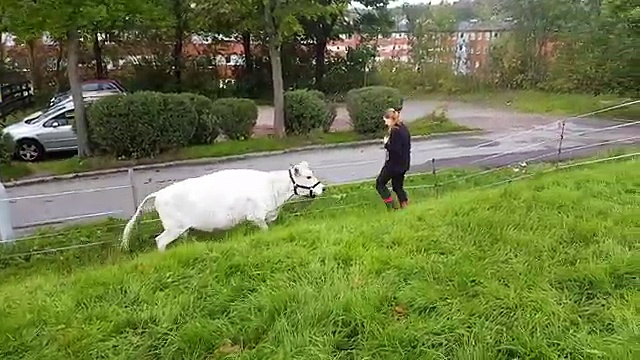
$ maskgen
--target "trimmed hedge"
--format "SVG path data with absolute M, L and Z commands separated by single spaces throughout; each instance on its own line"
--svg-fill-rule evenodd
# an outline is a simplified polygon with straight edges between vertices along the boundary
M 196 129 L 198 116 L 193 104 L 182 94 L 166 94 L 143 91 L 127 95 L 117 95 L 106 97 L 93 104 L 88 110 L 88 123 L 90 144 L 94 152 L 102 154 L 110 154 L 118 157 L 133 158 L 154 157 L 165 151 L 181 148 L 189 144 Z
M 323 123 L 322 128 L 323 132 L 327 133 L 330 132 L 331 127 L 335 121 L 337 114 L 338 105 L 335 103 L 328 103 L 328 115 Z
M 307 135 L 314 130 L 323 127 L 326 120 L 329 116 L 328 111 L 329 110 L 323 98 L 324 94 L 320 97 L 317 91 L 301 90 L 287 91 L 284 96 L 285 118 L 285 130 L 287 134 L 294 135 Z
M 394 88 L 381 86 L 371 86 L 352 90 L 347 93 L 347 109 L 354 129 L 357 133 L 370 135 L 378 133 L 384 130 L 385 126 L 382 118 L 385 111 L 389 108 L 394 108 L 398 111 L 402 109 L 403 99 L 399 90 Z
M 222 98 L 213 102 L 213 113 L 217 123 L 222 133 L 232 140 L 241 140 L 251 138 L 255 126 L 257 122 L 258 114 L 258 108 L 255 102 L 249 99 L 235 98 Z
M 183 96 L 188 101 L 189 101 L 196 112 L 197 116 L 196 121 L 196 127 L 189 144 L 195 145 L 210 144 L 219 136 L 219 131 L 215 115 L 213 112 L 213 101 L 205 96 L 191 93 L 184 93 L 179 96 Z
M 330 132 L 331 127 L 335 121 L 337 116 L 337 112 L 338 104 L 328 101 L 326 95 L 322 91 L 316 90 L 309 90 L 309 92 L 313 93 L 325 103 L 327 110 L 327 116 L 322 123 L 321 129 L 326 133 Z

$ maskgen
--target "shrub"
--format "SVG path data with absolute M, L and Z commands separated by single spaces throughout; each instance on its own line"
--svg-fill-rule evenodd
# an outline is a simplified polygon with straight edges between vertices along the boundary
M 213 111 L 213 101 L 202 95 L 186 93 L 180 95 L 190 102 L 197 115 L 195 130 L 189 144 L 197 145 L 204 144 L 210 144 L 219 136 L 219 131 Z
M 255 102 L 249 99 L 233 98 L 224 98 L 216 100 L 213 104 L 213 113 L 220 129 L 229 139 L 238 140 L 247 139 L 251 137 L 254 128 L 257 122 L 258 114 L 258 108 Z
M 121 95 L 105 97 L 91 106 L 88 112 L 88 123 L 90 142 L 93 151 L 104 154 L 110 154 L 120 157 L 134 158 L 153 157 L 165 151 L 180 148 L 189 144 L 197 124 L 197 114 L 192 105 L 183 95 L 141 91 L 130 95 Z
M 399 111 L 402 109 L 403 101 L 402 97 L 398 89 L 381 86 L 372 86 L 352 90 L 347 93 L 347 108 L 354 130 L 361 134 L 374 134 L 384 130 L 384 124 L 382 117 L 387 109 L 392 107 Z
M 7 133 L 0 136 L 0 164 L 9 164 L 14 155 L 15 143 L 11 135 Z
M 285 93 L 284 99 L 285 107 L 285 129 L 287 134 L 306 135 L 315 129 L 322 128 L 328 117 L 328 107 L 323 98 L 325 95 L 318 91 L 302 90 L 293 90 Z M 322 94 L 321 98 L 318 93 Z
M 327 97 L 322 91 L 316 90 L 307 90 L 311 93 L 315 95 L 322 100 L 325 104 L 327 111 L 327 115 L 322 122 L 321 129 L 326 133 L 330 131 L 330 129 L 334 122 L 337 116 L 337 104 L 328 101 Z
M 329 103 L 328 106 L 328 115 L 325 120 L 322 126 L 322 130 L 326 133 L 330 132 L 331 127 L 335 121 L 335 120 L 337 116 L 337 109 L 338 107 L 336 103 Z

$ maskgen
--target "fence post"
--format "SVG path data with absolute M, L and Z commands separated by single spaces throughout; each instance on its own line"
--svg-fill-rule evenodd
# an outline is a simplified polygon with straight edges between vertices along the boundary
M 129 168 L 128 171 L 128 175 L 132 194 L 133 208 L 133 210 L 134 214 L 138 206 L 138 198 L 137 189 L 135 185 L 134 171 L 133 168 Z
M 564 137 L 565 131 L 566 120 L 564 120 L 562 121 L 560 137 L 558 147 L 557 157 L 555 166 L 558 167 L 560 162 L 560 157 L 562 149 L 562 145 Z
M 432 162 L 431 160 L 432 166 L 432 174 L 434 177 L 434 187 L 436 194 L 437 197 L 438 193 L 438 185 L 436 167 L 435 162 L 435 158 L 432 158 Z
M 11 220 L 9 202 L 6 190 L 2 182 L 0 180 L 0 242 L 3 243 L 12 242 L 15 240 L 15 236 Z

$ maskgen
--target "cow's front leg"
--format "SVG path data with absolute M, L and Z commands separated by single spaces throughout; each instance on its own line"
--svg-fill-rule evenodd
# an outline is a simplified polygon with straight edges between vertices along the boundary
M 269 223 L 270 223 L 274 222 L 277 218 L 279 214 L 279 211 L 277 210 L 273 210 L 267 214 L 266 222 Z
M 266 220 L 264 219 L 256 219 L 252 222 L 262 230 L 264 231 L 268 230 L 268 226 Z

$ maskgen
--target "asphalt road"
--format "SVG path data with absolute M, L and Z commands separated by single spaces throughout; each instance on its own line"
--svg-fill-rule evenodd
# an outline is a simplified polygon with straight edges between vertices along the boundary
M 80 221 L 94 220 L 110 216 L 128 219 L 134 212 L 133 196 L 128 175 L 120 173 L 92 178 L 85 178 L 9 188 L 12 223 L 16 229 L 32 228 L 38 223 L 78 217 Z M 554 122 L 543 128 L 532 129 L 525 133 L 513 130 L 492 132 L 484 135 L 453 135 L 441 138 L 413 142 L 411 172 L 431 172 L 431 161 L 435 157 L 437 169 L 470 165 L 483 167 L 500 166 L 545 155 L 549 158 L 556 156 L 560 131 Z M 138 201 L 148 194 L 176 181 L 227 168 L 251 168 L 263 170 L 274 170 L 285 169 L 291 164 L 306 160 L 325 184 L 335 184 L 371 178 L 376 176 L 383 162 L 384 154 L 381 145 L 370 145 L 357 148 L 335 149 L 298 152 L 262 158 L 201 166 L 186 166 L 135 172 L 134 181 Z M 640 145 L 640 126 L 636 125 L 613 130 L 599 131 L 599 129 L 618 124 L 614 122 L 588 119 L 566 123 L 562 158 L 591 155 L 605 146 Z M 591 146 L 605 141 L 620 141 L 600 146 Z M 85 191 L 81 193 L 61 194 L 59 193 Z M 91 190 L 99 188 L 111 188 L 104 190 Z

